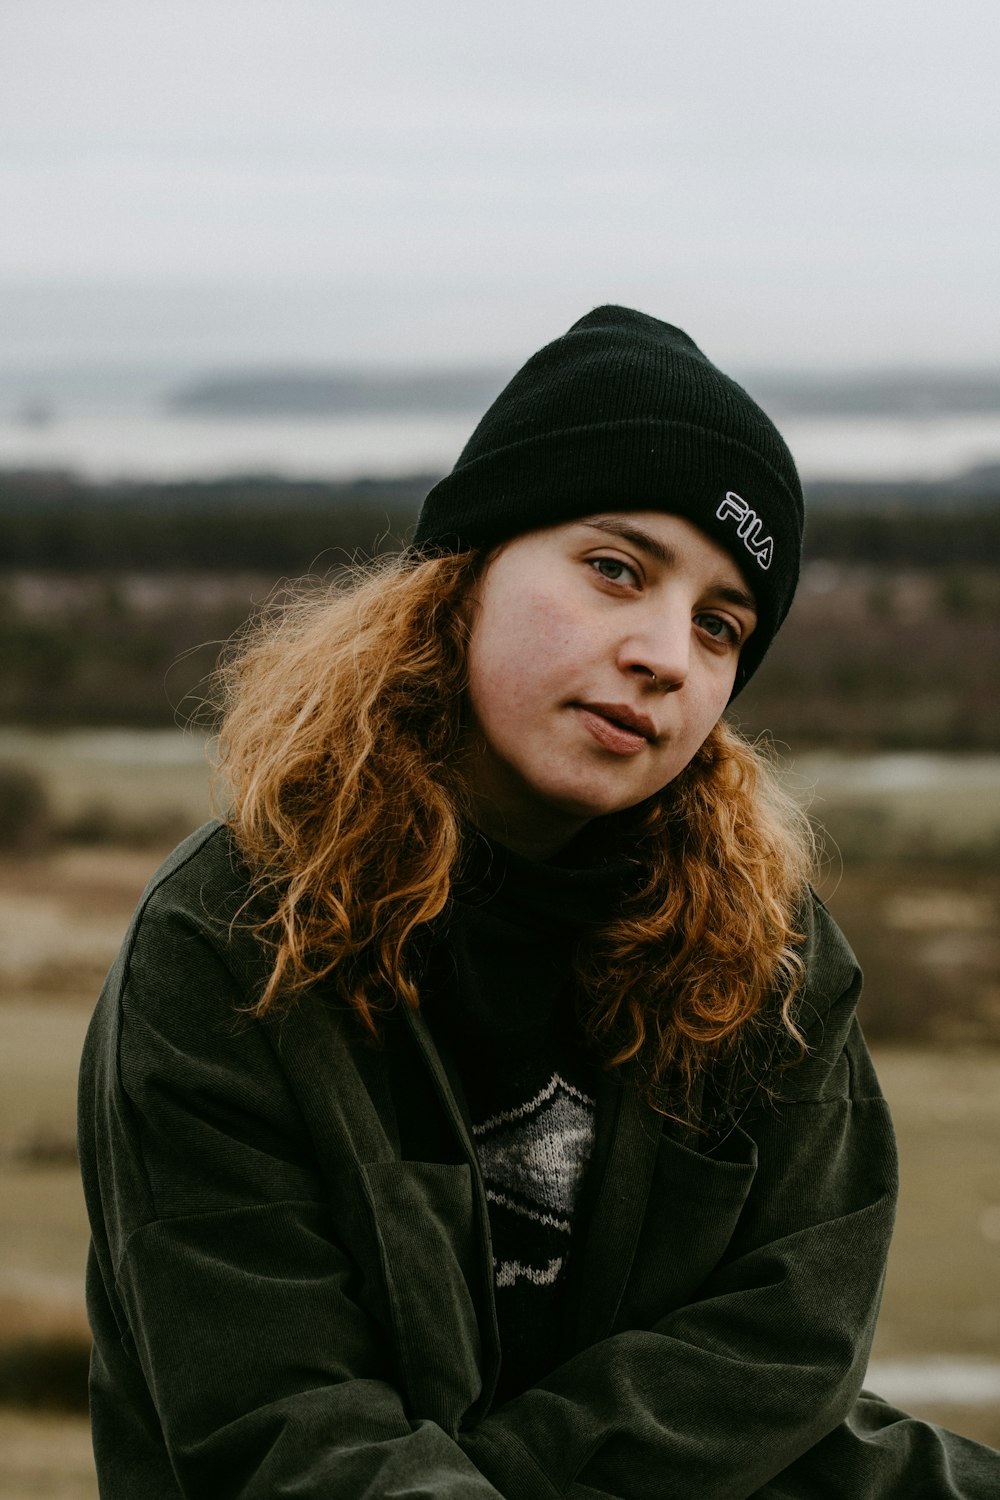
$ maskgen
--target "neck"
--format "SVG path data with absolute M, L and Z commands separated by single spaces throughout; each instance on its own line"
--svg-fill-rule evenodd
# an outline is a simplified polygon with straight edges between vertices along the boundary
M 546 809 L 547 816 L 516 818 L 504 816 L 497 807 L 484 799 L 476 799 L 472 816 L 473 825 L 489 839 L 522 857 L 540 862 L 554 859 L 572 840 L 586 824 L 587 820 L 555 817 Z

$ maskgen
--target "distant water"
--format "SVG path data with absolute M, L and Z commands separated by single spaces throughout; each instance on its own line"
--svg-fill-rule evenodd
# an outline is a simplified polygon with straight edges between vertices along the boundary
M 294 478 L 338 479 L 369 475 L 439 474 L 450 468 L 474 425 L 469 418 L 385 417 L 369 416 L 340 420 L 276 418 L 194 418 L 162 416 L 152 411 L 116 414 L 71 414 L 34 426 L 0 420 L 0 468 L 57 468 L 99 481 L 132 478 L 159 480 L 213 478 L 231 475 L 271 474 Z
M 41 381 L 18 390 L 0 377 L 0 468 L 59 468 L 99 481 L 123 478 L 178 479 L 266 473 L 309 478 L 348 478 L 366 474 L 443 473 L 452 466 L 479 413 L 439 415 L 372 414 L 333 419 L 318 417 L 246 417 L 169 415 L 151 378 L 124 390 L 120 385 Z M 806 478 L 943 479 L 978 464 L 1000 462 L 1000 414 L 980 414 L 861 417 L 788 416 L 780 424 Z
M 886 1399 L 906 1409 L 911 1405 L 930 1404 L 970 1406 L 985 1405 L 992 1406 L 1000 1402 L 1000 1362 L 970 1358 L 941 1356 L 921 1359 L 904 1359 L 872 1361 L 867 1372 L 866 1385 Z

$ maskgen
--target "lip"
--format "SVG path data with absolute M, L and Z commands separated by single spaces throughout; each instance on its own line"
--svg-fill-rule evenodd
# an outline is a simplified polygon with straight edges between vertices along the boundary
M 594 703 L 580 703 L 575 705 L 587 729 L 602 747 L 618 754 L 630 755 L 637 753 L 656 738 L 656 727 L 648 716 L 640 713 L 628 705 L 598 702 Z
M 648 741 L 656 739 L 656 727 L 649 716 L 638 711 L 626 704 L 601 702 L 580 704 L 585 710 L 596 714 L 639 735 Z

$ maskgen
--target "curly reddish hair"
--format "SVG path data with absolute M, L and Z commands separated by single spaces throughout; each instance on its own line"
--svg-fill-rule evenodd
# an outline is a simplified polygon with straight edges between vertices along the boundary
M 268 915 L 254 929 L 273 955 L 269 981 L 252 1009 L 261 1016 L 320 980 L 330 982 L 370 1032 L 378 1034 L 378 1016 L 395 1004 L 419 1006 L 419 937 L 446 909 L 469 809 L 463 775 L 468 594 L 486 560 L 475 552 L 418 561 L 399 556 L 354 571 L 345 581 L 297 591 L 253 621 L 220 666 L 218 759 L 231 799 L 227 818 Z M 610 1067 L 634 1062 L 657 1098 L 669 1079 L 688 1100 L 700 1073 L 742 1044 L 775 1008 L 786 1034 L 797 1039 L 792 1004 L 803 975 L 795 920 L 812 867 L 812 841 L 807 819 L 782 789 L 767 756 L 721 720 L 685 770 L 655 797 L 619 818 L 643 871 L 639 888 L 622 910 L 589 937 L 578 955 L 581 1022 Z

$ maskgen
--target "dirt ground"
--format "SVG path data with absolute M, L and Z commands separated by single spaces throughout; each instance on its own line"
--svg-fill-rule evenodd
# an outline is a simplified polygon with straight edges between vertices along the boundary
M 38 1414 L 0 1407 L 0 1500 L 82 1500 L 97 1500 L 98 1492 L 91 1451 L 89 1425 L 86 1418 L 52 1414 Z
M 76 1066 L 93 999 L 159 851 L 95 847 L 0 859 L 0 1202 L 0 1352 L 25 1338 L 86 1341 L 81 1285 L 88 1233 L 72 1149 Z M 896 1119 L 902 1159 L 902 1197 L 876 1348 L 874 1386 L 892 1400 L 899 1373 L 949 1357 L 967 1371 L 1000 1371 L 1000 1051 L 963 1032 L 958 1047 L 881 1045 L 875 1049 L 879 1071 Z M 0 1500 L 78 1500 L 96 1495 L 85 1418 L 0 1406 Z M 900 942 L 924 941 L 935 919 L 961 934 L 982 935 L 995 919 L 995 892 L 957 871 L 952 887 L 939 869 L 930 902 L 927 882 L 889 893 Z M 970 1401 L 960 1381 L 953 1398 L 901 1402 L 916 1413 L 1000 1447 L 1000 1399 Z M 835 898 L 845 907 L 871 907 L 879 882 L 870 865 L 856 879 L 843 875 Z M 984 990 L 996 994 L 995 969 Z

